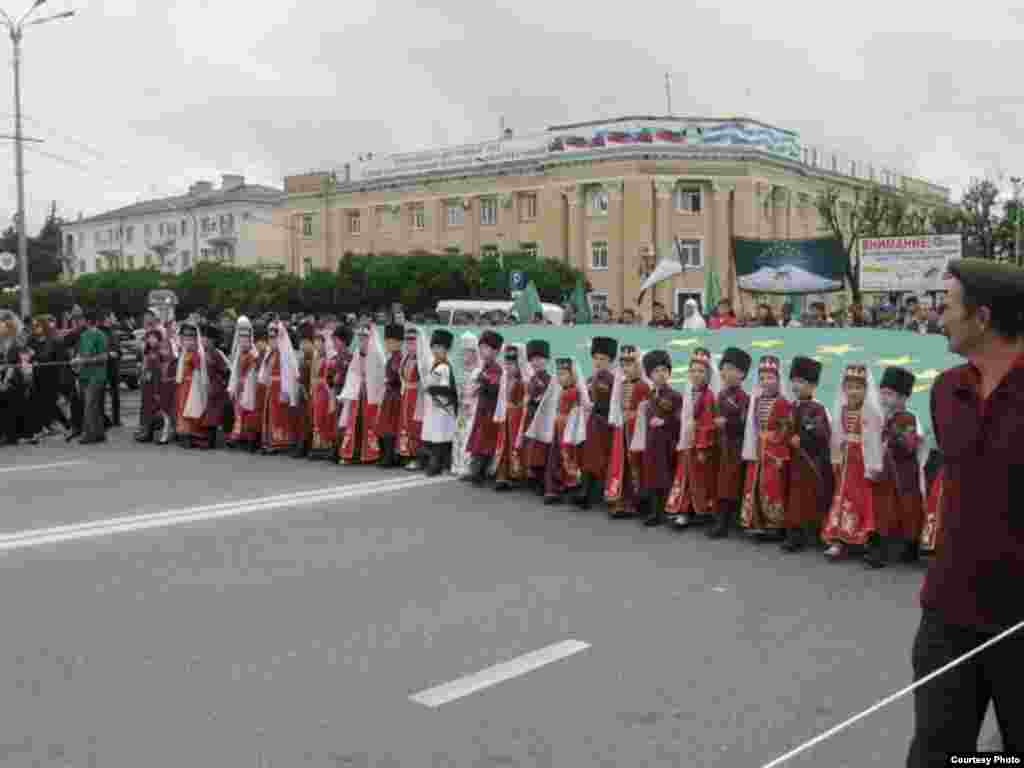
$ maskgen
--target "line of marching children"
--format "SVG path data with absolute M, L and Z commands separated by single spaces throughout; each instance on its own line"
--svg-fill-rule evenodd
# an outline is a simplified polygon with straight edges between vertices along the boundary
M 679 392 L 671 386 L 672 358 L 665 350 L 642 351 L 604 336 L 591 340 L 592 375 L 585 380 L 573 358 L 552 359 L 547 340 L 507 345 L 499 332 L 466 333 L 460 340 L 464 377 L 457 383 L 450 355 L 456 340 L 450 331 L 387 325 L 380 336 L 374 327 L 301 328 L 298 350 L 280 323 L 257 327 L 240 317 L 230 359 L 219 359 L 212 340 L 217 329 L 183 325 L 174 339 L 158 329 L 145 336 L 141 441 L 153 440 L 157 422 L 163 421 L 161 444 L 176 438 L 188 447 L 214 447 L 225 401 L 233 411 L 227 445 L 256 452 L 423 471 L 432 477 L 449 471 L 479 486 L 493 479 L 495 491 L 529 488 L 549 505 L 568 501 L 585 510 L 604 501 L 612 518 L 641 517 L 647 526 L 667 524 L 683 529 L 703 523 L 710 538 L 724 538 L 735 526 L 794 553 L 819 540 L 831 560 L 858 552 L 871 567 L 882 567 L 893 554 L 908 562 L 935 548 L 942 471 L 926 493 L 924 467 L 928 450 L 917 418 L 905 407 L 914 387 L 914 374 L 899 367 L 886 368 L 877 387 L 868 365 L 848 364 L 831 411 L 814 398 L 823 366 L 812 358 L 796 357 L 785 372 L 778 357 L 766 354 L 758 360 L 751 392 L 745 389 L 754 363 L 746 351 L 730 346 L 719 358 L 699 347 L 690 355 L 687 384 Z

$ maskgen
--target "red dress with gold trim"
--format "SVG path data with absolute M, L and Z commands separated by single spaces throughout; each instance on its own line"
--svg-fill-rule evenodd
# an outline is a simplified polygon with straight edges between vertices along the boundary
M 335 445 L 337 428 L 337 404 L 332 392 L 333 377 L 335 373 L 335 362 L 316 355 L 314 359 L 310 380 L 311 384 L 311 411 L 312 433 L 311 451 L 316 455 L 322 457 L 332 453 Z
M 549 447 L 547 464 L 545 474 L 545 496 L 556 496 L 578 486 L 580 482 L 579 446 L 562 444 L 568 417 L 579 401 L 578 389 L 574 386 L 560 392 L 553 433 L 552 443 Z
M 202 418 L 188 418 L 184 414 L 195 371 L 198 367 L 200 362 L 198 352 L 185 350 L 182 375 L 182 381 L 176 385 L 176 401 L 175 405 L 176 423 L 176 432 L 181 436 L 205 438 L 206 434 Z
M 863 450 L 862 413 L 860 409 L 852 410 L 846 405 L 842 415 L 846 432 L 846 439 L 841 449 L 842 459 L 839 467 L 836 488 L 830 511 L 821 535 L 823 540 L 829 543 L 841 543 L 849 545 L 865 545 L 870 535 L 877 532 L 878 528 L 875 516 L 873 483 L 865 477 L 865 464 Z
M 652 388 L 641 378 L 623 380 L 622 396 L 623 406 L 623 426 L 612 428 L 611 453 L 605 491 L 605 500 L 616 508 L 633 510 L 639 498 L 641 490 L 640 486 L 642 453 L 632 454 L 630 448 L 635 431 L 639 406 L 649 398 Z
M 692 402 L 694 429 L 693 447 L 679 452 L 673 485 L 666 503 L 666 512 L 673 514 L 687 514 L 704 515 L 716 512 L 719 457 L 719 430 L 714 421 L 718 414 L 716 397 L 709 388 L 704 387 L 697 398 Z
M 882 433 L 884 451 L 883 460 L 883 474 L 874 485 L 874 509 L 879 533 L 883 536 L 897 538 L 916 543 L 920 539 L 924 523 L 925 512 L 921 489 L 920 470 L 917 451 L 921 439 L 917 433 L 917 419 L 911 412 L 902 411 L 889 416 Z
M 260 433 L 260 413 L 258 409 L 258 398 L 254 398 L 254 409 L 246 410 L 241 403 L 241 396 L 245 386 L 240 384 L 238 394 L 233 403 L 234 419 L 233 427 L 228 439 L 231 443 L 251 443 L 257 441 Z M 242 382 L 256 369 L 258 361 L 258 355 L 254 349 L 240 353 L 238 364 L 239 368 L 239 377 Z
M 281 402 L 282 384 L 282 372 L 279 352 L 275 349 L 269 353 L 269 383 L 266 387 L 266 394 L 261 422 L 261 434 L 264 448 L 278 451 L 293 448 L 297 439 L 295 430 L 296 422 L 292 409 L 289 404 Z M 293 386 L 299 386 L 297 381 Z
M 526 385 L 521 377 L 517 376 L 510 379 L 506 387 L 505 424 L 500 424 L 495 454 L 497 458 L 496 473 L 496 482 L 519 481 L 525 479 L 525 469 L 522 458 L 519 436 L 522 428 L 526 411 Z
M 786 503 L 789 487 L 789 467 L 791 456 L 790 440 L 793 434 L 792 407 L 789 401 L 779 395 L 773 398 L 762 396 L 757 399 L 753 416 L 757 419 L 757 460 L 748 463 L 744 493 L 741 510 L 741 523 L 743 527 L 758 530 L 779 530 L 784 528 Z
M 416 412 L 418 399 L 420 378 L 417 358 L 416 354 L 407 354 L 402 362 L 401 369 L 402 388 L 400 416 L 398 438 L 398 447 L 399 455 L 405 458 L 414 459 L 419 455 L 422 429 L 422 422 L 417 420 Z

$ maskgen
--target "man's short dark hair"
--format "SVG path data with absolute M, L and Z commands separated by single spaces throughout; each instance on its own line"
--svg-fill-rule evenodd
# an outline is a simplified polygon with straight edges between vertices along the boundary
M 989 308 L 991 325 L 992 330 L 1001 337 L 1010 340 L 1016 340 L 1024 335 L 1024 309 L 1019 298 L 989 298 L 960 281 L 962 300 L 965 310 L 969 316 L 975 315 L 980 307 L 985 306 Z

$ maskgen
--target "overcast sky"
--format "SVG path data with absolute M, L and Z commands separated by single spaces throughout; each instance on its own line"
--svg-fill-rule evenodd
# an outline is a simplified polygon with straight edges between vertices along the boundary
M 314 0 L 137 2 L 133 0 L 49 0 L 43 11 L 78 10 L 75 18 L 27 29 L 23 57 L 23 104 L 26 133 L 46 140 L 25 153 L 29 227 L 35 231 L 52 199 L 63 216 L 90 215 L 144 198 L 181 193 L 197 178 L 217 179 L 220 173 L 240 173 L 255 182 L 281 186 L 284 174 L 319 168 L 339 168 L 358 153 L 403 151 L 494 138 L 502 115 L 516 132 L 531 132 L 553 124 L 665 111 L 664 72 L 673 73 L 673 111 L 678 115 L 725 117 L 741 114 L 800 132 L 803 140 L 954 187 L 956 192 L 973 175 L 1024 174 L 1024 144 L 1019 140 L 1024 90 L 1018 64 L 1024 30 L 1024 13 L 994 0 L 978 0 L 943 14 L 933 3 L 872 0 L 840 4 L 790 0 L 631 4 L 541 0 L 436 0 L 428 7 L 403 0 Z M 7 141 L 4 165 L 4 225 L 16 208 L 13 145 Z M 11 70 L 0 81 L 0 113 L 13 131 Z M 31 0 L 0 0 L 8 14 L 20 13 Z

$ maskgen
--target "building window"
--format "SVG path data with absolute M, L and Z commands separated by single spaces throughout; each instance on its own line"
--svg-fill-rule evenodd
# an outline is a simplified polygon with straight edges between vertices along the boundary
M 111 245 L 114 241 L 114 229 L 108 229 L 106 233 L 106 242 Z
M 126 259 L 127 269 L 134 270 L 135 264 L 134 254 L 129 254 L 125 257 Z
M 304 237 L 313 237 L 313 215 L 307 214 L 302 216 L 302 232 Z
M 596 270 L 604 270 L 608 269 L 608 249 L 607 242 L 603 241 L 596 241 L 591 244 L 591 269 Z
M 103 258 L 98 256 L 96 258 L 96 265 L 95 272 L 103 272 Z
M 191 255 L 189 251 L 181 251 L 181 263 L 182 271 L 188 271 L 191 267 Z
M 414 205 L 411 210 L 411 225 L 414 230 L 424 230 L 426 225 L 425 216 L 425 211 L 423 205 Z
M 84 245 L 84 233 L 80 233 L 78 234 L 77 243 L 79 248 L 82 248 Z
M 603 187 L 599 186 L 592 190 L 590 196 L 590 210 L 592 215 L 597 216 L 602 216 L 607 215 L 609 207 L 609 197 L 607 192 Z
M 680 262 L 684 267 L 697 268 L 703 268 L 702 249 L 702 241 L 694 239 L 677 239 L 676 244 L 676 249 Z
M 144 267 L 149 269 L 152 265 L 152 254 L 147 251 L 144 255 Z
M 361 232 L 361 221 L 359 212 L 355 212 L 348 215 L 348 230 L 351 235 L 359 235 Z
M 499 258 L 500 253 L 498 247 L 494 245 L 484 245 L 481 250 L 481 258 Z
M 539 252 L 537 243 L 531 243 L 520 243 L 520 252 L 533 259 L 537 258 Z
M 151 239 L 151 224 L 147 223 L 144 226 L 144 236 L 147 242 Z
M 209 262 L 211 259 L 211 249 L 207 248 L 202 248 L 200 251 L 200 255 L 199 262 Z
M 232 247 L 225 250 L 225 263 L 231 266 L 235 265 L 235 253 Z
M 461 202 L 454 202 L 446 204 L 446 218 L 448 227 L 453 228 L 462 227 L 464 222 L 464 209 Z
M 593 317 L 603 316 L 608 311 L 608 299 L 607 292 L 603 291 L 591 291 L 587 296 Z
M 125 235 L 125 242 L 130 245 L 133 241 L 134 235 L 134 226 L 129 225 L 124 229 Z
M 673 194 L 674 209 L 681 212 L 698 213 L 701 211 L 701 193 L 700 189 L 690 188 L 684 187 L 680 185 L 675 187 Z
M 94 232 L 94 245 L 98 247 L 101 243 L 101 234 L 99 231 L 95 231 L 97 232 Z
M 85 260 L 81 259 L 79 262 L 79 269 L 80 273 L 86 273 L 87 271 L 87 265 Z
M 494 198 L 481 198 L 480 203 L 480 224 L 486 226 L 492 226 L 497 224 L 497 200 Z
M 538 200 L 536 192 L 522 195 L 521 202 L 521 217 L 523 221 L 531 221 L 536 219 L 537 215 L 537 204 Z
M 188 232 L 188 221 L 183 219 L 181 222 L 181 227 L 180 231 L 182 236 L 187 236 Z

